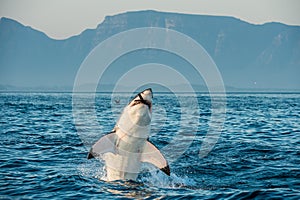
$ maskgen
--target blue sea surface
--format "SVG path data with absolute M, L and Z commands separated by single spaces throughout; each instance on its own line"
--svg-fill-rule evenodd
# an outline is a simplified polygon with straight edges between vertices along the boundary
M 103 161 L 97 159 L 87 160 L 87 154 L 91 145 L 107 132 L 113 128 L 118 117 L 129 98 L 127 94 L 119 94 L 120 103 L 111 99 L 110 94 L 97 94 L 95 106 L 100 133 L 89 126 L 89 120 L 84 124 L 75 124 L 72 103 L 72 93 L 0 93 L 0 199 L 119 199 L 178 199 L 182 198 L 211 199 L 300 199 L 300 94 L 227 94 L 227 110 L 223 130 L 216 144 L 210 153 L 204 157 L 199 157 L 199 151 L 203 140 L 208 130 L 211 117 L 211 97 L 207 94 L 197 94 L 198 106 L 193 105 L 190 101 L 192 97 L 188 94 L 177 97 L 170 94 L 154 94 L 152 129 L 149 140 L 159 148 L 163 150 L 166 158 L 170 160 L 171 176 L 167 176 L 149 164 L 144 164 L 137 181 L 124 181 L 104 182 L 105 173 Z M 173 154 L 164 150 L 167 146 L 175 152 L 182 149 L 182 144 L 189 144 L 179 157 L 172 161 Z M 178 138 L 178 132 L 187 134 Z M 90 113 L 81 113 L 82 116 Z M 195 136 L 191 137 L 192 132 Z

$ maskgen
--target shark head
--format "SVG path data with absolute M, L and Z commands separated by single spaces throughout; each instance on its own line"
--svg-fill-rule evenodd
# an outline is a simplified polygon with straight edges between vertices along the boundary
M 143 91 L 136 95 L 128 105 L 127 107 L 127 111 L 129 112 L 131 119 L 135 123 L 138 125 L 143 126 L 149 125 L 151 121 L 152 105 L 152 100 L 153 96 L 151 88 L 150 88 Z
M 151 114 L 152 112 L 152 99 L 153 97 L 152 90 L 153 89 L 149 88 L 145 90 L 136 95 L 133 99 L 128 105 L 133 110 L 140 112 L 147 112 L 147 109 Z
M 120 129 L 126 133 L 131 135 L 134 134 L 138 134 L 138 136 L 140 132 L 144 132 L 144 134 L 148 133 L 150 130 L 150 125 L 152 114 L 152 102 L 153 94 L 151 88 L 150 88 L 141 92 L 134 97 L 124 109 L 123 112 L 120 117 L 117 125 Z

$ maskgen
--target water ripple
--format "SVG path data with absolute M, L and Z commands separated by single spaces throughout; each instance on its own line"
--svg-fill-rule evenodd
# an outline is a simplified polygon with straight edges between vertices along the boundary
M 137 182 L 119 181 L 109 183 L 101 180 L 105 175 L 103 161 L 86 159 L 87 150 L 77 134 L 76 127 L 85 132 L 90 145 L 106 132 L 111 130 L 118 116 L 126 102 L 121 100 L 119 105 L 110 105 L 111 100 L 108 94 L 98 94 L 96 100 L 96 109 L 99 126 L 103 132 L 93 132 L 93 128 L 88 123 L 80 124 L 75 127 L 72 114 L 72 94 L 59 93 L 55 94 L 45 93 L 25 94 L 19 93 L 0 93 L 0 198 L 7 199 L 31 199 L 52 198 L 77 199 L 81 198 L 90 199 L 113 199 L 117 198 L 134 199 L 172 199 L 176 198 L 207 199 L 246 199 L 250 198 L 269 199 L 298 199 L 300 195 L 300 94 L 233 94 L 228 96 L 226 120 L 222 134 L 213 150 L 207 157 L 199 158 L 199 150 L 203 139 L 208 130 L 211 113 L 210 99 L 208 95 L 202 94 L 198 95 L 199 117 L 188 96 L 180 96 L 180 101 L 171 95 L 157 95 L 155 98 L 150 140 L 160 149 L 170 144 L 174 152 L 179 151 L 186 140 L 193 139 L 192 143 L 178 160 L 170 164 L 171 170 L 171 177 L 166 176 L 151 165 L 145 164 Z M 183 136 L 178 143 L 171 143 L 179 130 Z M 195 127 L 194 120 L 198 120 L 201 127 Z M 121 94 L 120 99 L 128 99 L 128 96 Z M 196 133 L 196 138 L 192 137 L 191 132 Z M 165 155 L 170 159 L 173 155 Z

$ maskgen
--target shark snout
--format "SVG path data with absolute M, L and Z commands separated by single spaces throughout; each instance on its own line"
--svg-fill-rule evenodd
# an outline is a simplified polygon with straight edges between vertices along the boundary
M 147 89 L 142 92 L 142 93 L 147 95 L 151 95 L 152 97 L 152 89 L 150 88 Z
M 147 100 L 151 102 L 152 102 L 153 95 L 152 90 L 153 89 L 149 88 L 140 93 L 142 95 L 143 99 Z

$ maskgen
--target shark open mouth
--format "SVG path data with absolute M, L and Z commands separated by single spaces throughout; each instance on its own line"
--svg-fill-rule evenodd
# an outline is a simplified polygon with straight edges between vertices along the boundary
M 152 103 L 149 101 L 144 99 L 140 93 L 136 96 L 139 96 L 140 99 L 134 100 L 134 104 L 132 106 L 136 105 L 140 103 L 142 103 L 148 106 L 149 109 L 151 109 Z
M 151 103 L 150 101 L 146 100 L 144 100 L 141 94 L 138 94 L 138 95 L 140 98 L 140 100 L 135 100 L 138 101 L 139 101 L 144 104 L 148 106 L 150 110 L 152 104 Z

